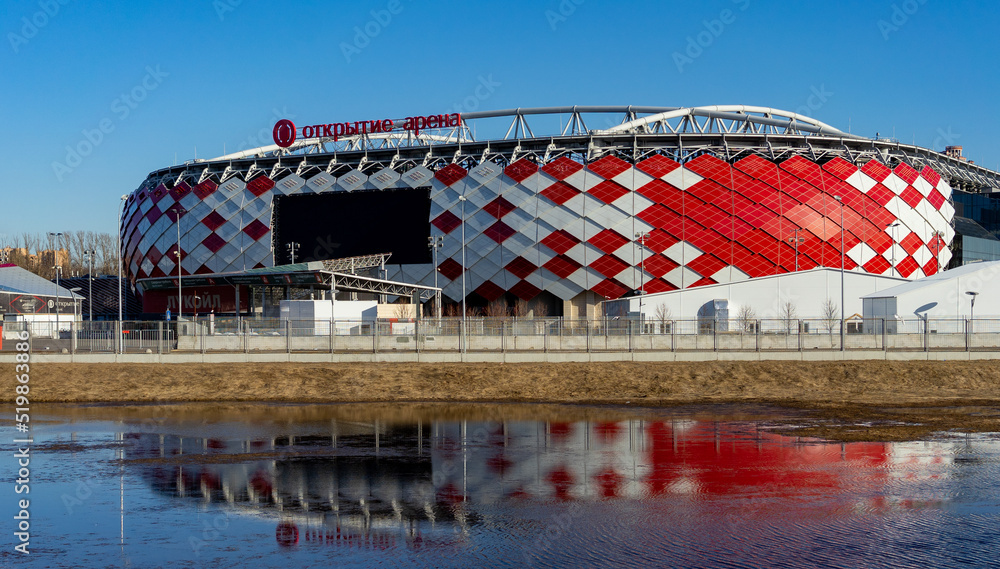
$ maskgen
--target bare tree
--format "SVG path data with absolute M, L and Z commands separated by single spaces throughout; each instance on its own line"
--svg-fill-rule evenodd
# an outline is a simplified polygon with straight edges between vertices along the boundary
M 742 305 L 737 313 L 737 321 L 742 331 L 747 333 L 751 333 L 755 331 L 756 323 L 756 312 L 750 305 Z
M 784 323 L 787 334 L 791 334 L 796 328 L 795 324 L 796 324 L 798 317 L 797 310 L 795 304 L 789 300 L 779 306 L 779 317 Z
M 407 320 L 411 318 L 411 307 L 410 303 L 396 302 L 393 311 L 394 318 L 401 320 Z
M 517 299 L 512 308 L 512 312 L 514 317 L 521 318 L 525 317 L 530 313 L 530 308 L 529 303 L 525 300 L 521 299 Z
M 672 313 L 665 303 L 657 305 L 657 306 L 654 312 L 654 319 L 659 323 L 659 332 L 662 334 L 669 333 L 670 323 L 672 319 Z
M 485 316 L 492 318 L 503 318 L 509 315 L 509 311 L 506 303 L 501 297 L 487 304 L 485 311 Z
M 534 318 L 538 319 L 546 317 L 548 314 L 548 308 L 547 304 L 537 299 L 532 306 L 532 314 Z
M 833 300 L 828 298 L 822 306 L 822 315 L 823 325 L 827 332 L 832 335 L 833 331 L 837 326 L 840 315 L 838 305 Z

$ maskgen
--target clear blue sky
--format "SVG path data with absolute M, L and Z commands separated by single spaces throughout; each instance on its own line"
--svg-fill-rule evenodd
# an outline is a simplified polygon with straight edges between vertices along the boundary
M 437 113 L 463 103 L 485 79 L 495 84 L 479 109 L 580 104 L 692 105 L 747 104 L 799 110 L 841 129 L 867 135 L 880 134 L 940 149 L 947 143 L 962 144 L 968 157 L 994 169 L 1000 161 L 1000 114 L 997 110 L 1000 5 L 987 1 L 897 0 L 769 2 L 758 0 L 721 0 L 701 2 L 600 2 L 596 0 L 549 0 L 488 3 L 414 0 L 362 2 L 231 0 L 155 2 L 59 0 L 6 0 L 2 16 L 0 115 L 5 129 L 0 145 L 4 173 L 0 187 L 0 234 L 76 230 L 114 231 L 119 196 L 134 189 L 153 170 L 195 157 L 206 158 L 267 143 L 277 113 L 303 124 Z M 101 126 L 107 130 L 86 156 L 68 156 L 67 146 L 88 150 L 86 131 L 94 141 Z M 378 31 L 371 38 L 357 38 L 355 27 Z M 704 47 L 687 49 L 699 36 Z

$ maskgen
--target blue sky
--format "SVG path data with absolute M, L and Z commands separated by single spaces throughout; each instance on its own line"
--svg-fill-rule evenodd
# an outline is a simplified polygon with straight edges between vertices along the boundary
M 963 145 L 968 158 L 995 169 L 1000 161 L 1000 114 L 997 109 L 1000 8 L 995 3 L 930 0 L 882 0 L 823 2 L 766 2 L 759 0 L 722 0 L 699 2 L 600 2 L 596 0 L 552 0 L 487 3 L 408 0 L 364 2 L 217 0 L 154 2 L 59 0 L 6 0 L 2 17 L 0 116 L 7 131 L 0 144 L 4 176 L 0 191 L 0 234 L 75 230 L 114 231 L 119 196 L 136 188 L 150 171 L 182 161 L 270 143 L 270 130 L 279 115 L 307 124 L 439 113 L 465 103 L 482 109 L 579 104 L 693 105 L 749 104 L 801 111 L 843 130 L 872 136 L 877 133 L 941 150 L 946 143 Z

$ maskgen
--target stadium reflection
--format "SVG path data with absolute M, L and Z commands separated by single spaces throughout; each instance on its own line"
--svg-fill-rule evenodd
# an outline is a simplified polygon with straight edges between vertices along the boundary
M 327 432 L 248 439 L 130 433 L 132 464 L 158 493 L 199 504 L 229 505 L 243 514 L 274 519 L 277 544 L 292 547 L 347 547 L 355 549 L 455 549 L 467 545 L 478 524 L 517 523 L 484 519 L 484 511 L 516 502 L 521 510 L 535 505 L 552 508 L 556 534 L 587 506 L 609 501 L 642 502 L 664 515 L 680 499 L 694 511 L 710 503 L 713 512 L 740 517 L 740 524 L 752 524 L 782 515 L 790 503 L 809 501 L 812 508 L 880 512 L 910 508 L 913 501 L 892 498 L 889 483 L 905 475 L 909 481 L 948 474 L 944 470 L 920 467 L 951 462 L 950 451 L 928 458 L 923 443 L 861 443 L 835 444 L 774 434 L 758 423 L 683 420 L 592 422 L 477 422 L 449 421 L 391 425 L 333 420 Z

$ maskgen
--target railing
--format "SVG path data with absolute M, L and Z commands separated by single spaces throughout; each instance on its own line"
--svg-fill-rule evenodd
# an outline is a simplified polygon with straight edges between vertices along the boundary
M 655 351 L 744 351 L 757 352 L 825 350 L 936 351 L 1000 350 L 1000 319 L 847 319 L 842 333 L 840 319 L 745 319 L 652 320 L 605 319 L 575 320 L 560 318 L 474 318 L 351 320 L 297 320 L 217 318 L 207 317 L 177 322 L 123 322 L 119 331 L 118 322 L 62 322 L 57 328 L 54 322 L 7 322 L 3 329 L 5 351 L 13 349 L 13 339 L 23 330 L 30 331 L 32 351 L 54 353 L 101 353 L 236 352 L 240 353 L 295 352 L 354 353 L 448 351 L 455 352 L 632 352 Z

